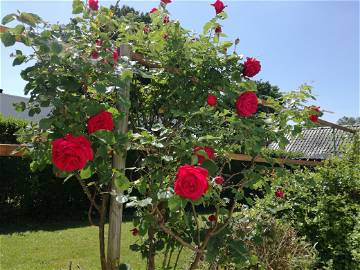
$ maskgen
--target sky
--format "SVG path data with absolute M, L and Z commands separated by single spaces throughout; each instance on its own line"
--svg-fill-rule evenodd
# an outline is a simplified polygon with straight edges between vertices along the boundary
M 360 117 L 359 49 L 359 1 L 330 0 L 326 1 L 243 1 L 239 0 L 235 1 L 223 0 L 227 6 L 226 11 L 229 17 L 222 25 L 223 32 L 229 36 L 225 39 L 233 40 L 239 37 L 238 53 L 251 57 L 255 57 L 261 61 L 262 71 L 253 79 L 261 79 L 276 85 L 283 91 L 296 90 L 301 84 L 306 83 L 313 86 L 313 93 L 316 97 L 316 101 L 311 101 L 310 105 L 320 106 L 325 111 L 323 119 L 333 122 L 343 116 Z M 65 23 L 72 17 L 71 10 L 72 0 L 57 1 L 41 0 L 36 1 L 0 0 L 1 6 L 1 18 L 17 10 L 30 12 L 38 14 L 45 20 L 52 23 L 58 22 Z M 202 32 L 202 26 L 214 16 L 214 9 L 210 4 L 215 1 L 198 0 L 200 1 L 175 0 L 167 6 L 171 14 L 171 19 L 180 21 L 185 28 L 198 32 Z M 15 47 L 6 48 L 1 44 L 1 57 L 0 88 L 4 89 L 4 93 L 23 96 L 23 90 L 25 83 L 20 76 L 20 72 L 27 66 L 23 65 L 13 67 L 10 53 L 15 51 Z M 120 1 L 120 4 L 129 5 L 140 11 L 147 12 L 158 5 L 159 1 L 144 0 L 140 1 Z M 109 6 L 117 1 L 105 1 L 99 0 L 100 5 Z M 24 49 L 21 44 L 17 44 L 16 49 Z

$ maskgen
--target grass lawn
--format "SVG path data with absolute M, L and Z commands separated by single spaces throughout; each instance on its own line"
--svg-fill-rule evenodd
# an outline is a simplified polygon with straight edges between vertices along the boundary
M 75 224 L 64 224 L 61 228 L 61 224 L 54 224 L 37 228 L 25 227 L 27 228 L 5 228 L 1 225 L 3 227 L 0 236 L 0 270 L 68 270 L 70 261 L 72 261 L 72 270 L 96 270 L 100 269 L 98 250 L 98 228 L 94 226 L 89 226 L 85 223 Z M 122 246 L 122 261 L 130 264 L 133 270 L 145 270 L 145 263 L 140 254 L 129 250 L 129 246 L 141 238 L 132 236 L 129 230 L 133 227 L 131 223 L 123 223 Z M 189 257 L 190 252 L 183 252 L 178 265 L 187 265 L 186 258 Z M 158 261 L 162 262 L 160 254 Z

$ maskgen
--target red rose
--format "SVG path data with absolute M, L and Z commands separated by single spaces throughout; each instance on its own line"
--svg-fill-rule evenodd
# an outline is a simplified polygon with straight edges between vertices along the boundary
M 137 236 L 139 234 L 139 230 L 136 228 L 134 228 L 129 231 L 131 231 L 133 236 Z
M 144 29 L 143 30 L 145 34 L 147 34 L 151 31 L 150 30 L 149 26 L 144 26 Z
M 317 122 L 319 117 L 320 111 L 320 107 L 317 107 L 313 106 L 308 108 L 313 112 L 310 114 L 309 115 L 309 120 L 315 123 Z M 316 114 L 313 114 L 314 113 Z
M 75 137 L 71 134 L 67 134 L 64 138 L 59 138 L 52 141 L 52 161 L 55 166 L 59 169 L 63 171 L 71 171 L 83 169 L 88 161 L 93 159 L 93 152 L 91 146 L 91 142 L 82 135 Z
M 211 222 L 215 222 L 217 219 L 217 217 L 213 214 L 208 216 L 208 220 Z
M 94 50 L 94 51 L 91 52 L 91 58 L 93 59 L 97 59 L 99 56 L 98 52 Z
M 158 9 L 156 8 L 152 8 L 150 11 L 150 13 L 154 13 L 158 11 Z
M 246 62 L 244 62 L 243 75 L 248 77 L 252 77 L 256 75 L 261 69 L 261 65 L 259 61 L 254 58 L 250 58 L 248 56 Z
M 169 16 L 165 16 L 163 19 L 163 23 L 165 24 L 169 23 L 170 19 L 169 20 Z
M 194 201 L 200 198 L 204 194 L 205 194 L 208 188 L 208 183 L 207 179 L 208 175 L 208 171 L 206 169 L 199 167 L 189 165 L 179 166 L 176 177 L 174 185 L 174 190 L 176 194 L 182 197 L 190 199 Z
M 224 178 L 221 176 L 216 176 L 214 179 L 215 183 L 219 185 L 222 185 L 224 182 Z
M 215 33 L 219 34 L 222 33 L 222 29 L 221 26 L 217 26 L 215 29 Z
M 278 198 L 284 198 L 285 194 L 284 191 L 280 190 L 282 189 L 277 189 L 275 193 L 275 196 Z
M 205 157 L 202 155 L 196 153 L 200 150 L 204 150 L 206 152 L 207 156 L 206 160 L 207 159 L 208 159 L 212 160 L 215 159 L 215 152 L 213 148 L 209 147 L 204 147 L 198 146 L 193 148 L 193 154 L 197 155 L 198 160 L 198 164 L 200 164 L 200 165 L 205 161 Z
M 97 11 L 99 7 L 98 0 L 88 0 L 88 4 L 91 9 L 95 11 Z
M 215 106 L 217 103 L 217 97 L 215 95 L 209 94 L 208 95 L 207 100 L 207 104 L 210 106 Z
M 118 50 L 117 49 L 113 51 L 113 55 L 112 56 L 115 63 L 117 63 L 119 56 Z
M 101 47 L 103 42 L 102 41 L 101 39 L 97 39 L 96 42 L 96 46 Z
M 256 112 L 257 111 L 258 101 L 257 97 L 255 93 L 250 91 L 246 91 L 240 95 L 236 101 L 235 105 L 238 115 L 246 117 L 250 116 Z
M 104 111 L 90 117 L 87 122 L 87 129 L 89 134 L 90 134 L 98 130 L 107 130 L 111 131 L 114 127 L 113 119 L 112 117 L 112 113 Z
M 214 6 L 216 13 L 217 14 L 221 13 L 225 8 L 226 7 L 222 1 L 218 0 L 216 0 L 216 2 L 210 5 Z
M 170 3 L 173 1 L 169 0 L 161 0 L 161 3 L 165 5 Z

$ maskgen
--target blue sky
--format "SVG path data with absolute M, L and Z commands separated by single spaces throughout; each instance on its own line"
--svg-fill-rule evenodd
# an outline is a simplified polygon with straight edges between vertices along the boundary
M 282 91 L 294 90 L 303 83 L 310 83 L 314 88 L 313 92 L 318 99 L 311 104 L 319 105 L 322 109 L 335 113 L 325 113 L 323 119 L 335 122 L 339 118 L 343 116 L 360 116 L 359 53 L 359 1 L 224 1 L 229 18 L 223 24 L 223 31 L 228 35 L 228 39 L 240 38 L 239 53 L 258 58 L 262 64 L 262 71 L 255 78 L 269 81 L 273 84 L 279 86 Z M 33 1 L 1 0 L 1 17 L 17 10 L 37 13 L 45 20 L 51 22 L 67 22 L 71 15 L 71 7 L 72 1 Z M 214 9 L 209 4 L 215 1 L 190 1 L 174 0 L 168 7 L 172 19 L 179 19 L 186 28 L 200 32 L 204 23 L 211 19 L 214 14 Z M 12 67 L 9 55 L 15 48 L 5 48 L 1 43 L 1 73 L 0 88 L 4 89 L 6 94 L 23 95 L 23 88 L 25 84 L 19 74 L 23 66 Z M 158 5 L 158 1 L 120 1 L 139 10 L 147 12 L 153 7 Z M 100 4 L 107 6 L 117 1 L 105 1 L 99 0 Z

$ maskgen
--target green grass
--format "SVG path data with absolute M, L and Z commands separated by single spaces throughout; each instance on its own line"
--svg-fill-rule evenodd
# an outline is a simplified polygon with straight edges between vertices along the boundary
M 98 246 L 98 228 L 94 226 L 87 226 L 83 224 L 64 224 L 65 228 L 61 228 L 58 223 L 40 228 L 13 228 L 10 226 L 5 232 L 0 235 L 0 270 L 6 270 L 68 270 L 70 261 L 72 262 L 72 269 L 80 270 L 96 270 L 100 269 Z M 133 270 L 145 270 L 145 262 L 139 253 L 129 250 L 129 246 L 141 238 L 132 236 L 130 230 L 132 227 L 132 223 L 123 223 L 122 244 L 122 262 L 130 264 Z M 179 265 L 187 265 L 186 256 L 190 254 L 186 251 L 179 261 Z M 160 265 L 161 255 L 157 257 Z M 81 266 L 78 269 L 77 265 Z

